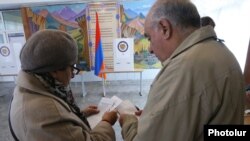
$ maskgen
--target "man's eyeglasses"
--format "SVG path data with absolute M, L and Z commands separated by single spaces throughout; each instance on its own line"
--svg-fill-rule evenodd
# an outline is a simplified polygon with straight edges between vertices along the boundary
M 74 75 L 80 74 L 79 73 L 80 71 L 81 70 L 73 65 L 71 66 L 72 72 Z

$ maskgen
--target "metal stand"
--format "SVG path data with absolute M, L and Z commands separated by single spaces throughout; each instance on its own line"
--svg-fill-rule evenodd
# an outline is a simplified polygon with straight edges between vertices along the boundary
M 112 69 L 107 69 L 101 72 L 102 73 L 107 73 L 105 74 L 110 73 L 140 73 L 140 88 L 139 95 L 142 96 L 142 75 L 143 69 L 136 69 L 132 71 L 115 71 Z M 106 90 L 105 86 L 106 88 L 105 80 L 106 79 L 102 78 L 103 84 L 102 83 L 103 87 L 103 97 L 107 96 L 106 95 Z
M 79 74 L 81 75 L 81 81 L 82 91 L 82 95 L 84 98 L 87 94 L 85 87 L 85 85 L 83 79 L 83 74 Z

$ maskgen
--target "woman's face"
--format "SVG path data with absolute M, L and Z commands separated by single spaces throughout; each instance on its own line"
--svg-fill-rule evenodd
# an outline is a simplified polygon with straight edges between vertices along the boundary
M 54 71 L 55 72 L 51 72 L 51 74 L 57 81 L 61 82 L 64 86 L 68 86 L 70 82 L 71 78 L 72 78 L 74 77 L 73 70 L 71 66 L 68 66 L 66 69 Z

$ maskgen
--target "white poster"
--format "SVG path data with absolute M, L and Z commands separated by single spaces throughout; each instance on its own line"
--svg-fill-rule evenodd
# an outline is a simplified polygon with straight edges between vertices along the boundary
M 134 39 L 132 38 L 119 38 L 114 40 L 114 44 L 113 48 L 114 52 L 114 71 L 133 71 L 134 69 L 134 55 L 133 57 L 134 49 Z
M 15 54 L 13 48 L 10 47 L 10 44 L 0 44 L 0 75 L 13 75 L 17 74 L 18 70 L 15 59 Z
M 104 58 L 104 62 L 106 66 L 106 68 L 113 68 L 113 52 L 112 48 L 113 43 L 113 39 L 121 37 L 120 36 L 120 21 L 120 11 L 119 7 L 121 7 L 116 3 L 103 3 L 99 2 L 101 3 L 90 3 L 89 5 L 87 17 L 88 27 L 89 41 L 90 51 L 92 63 L 92 67 L 94 66 L 95 62 L 95 37 L 96 29 L 95 31 L 96 25 L 96 12 L 98 13 L 100 29 L 101 31 L 101 37 L 103 52 Z

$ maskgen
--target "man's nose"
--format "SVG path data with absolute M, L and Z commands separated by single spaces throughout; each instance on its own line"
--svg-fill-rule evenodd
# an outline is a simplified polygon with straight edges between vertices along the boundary
M 152 51 L 151 46 L 149 46 L 148 51 L 151 53 L 149 54 L 154 54 L 153 49 Z

